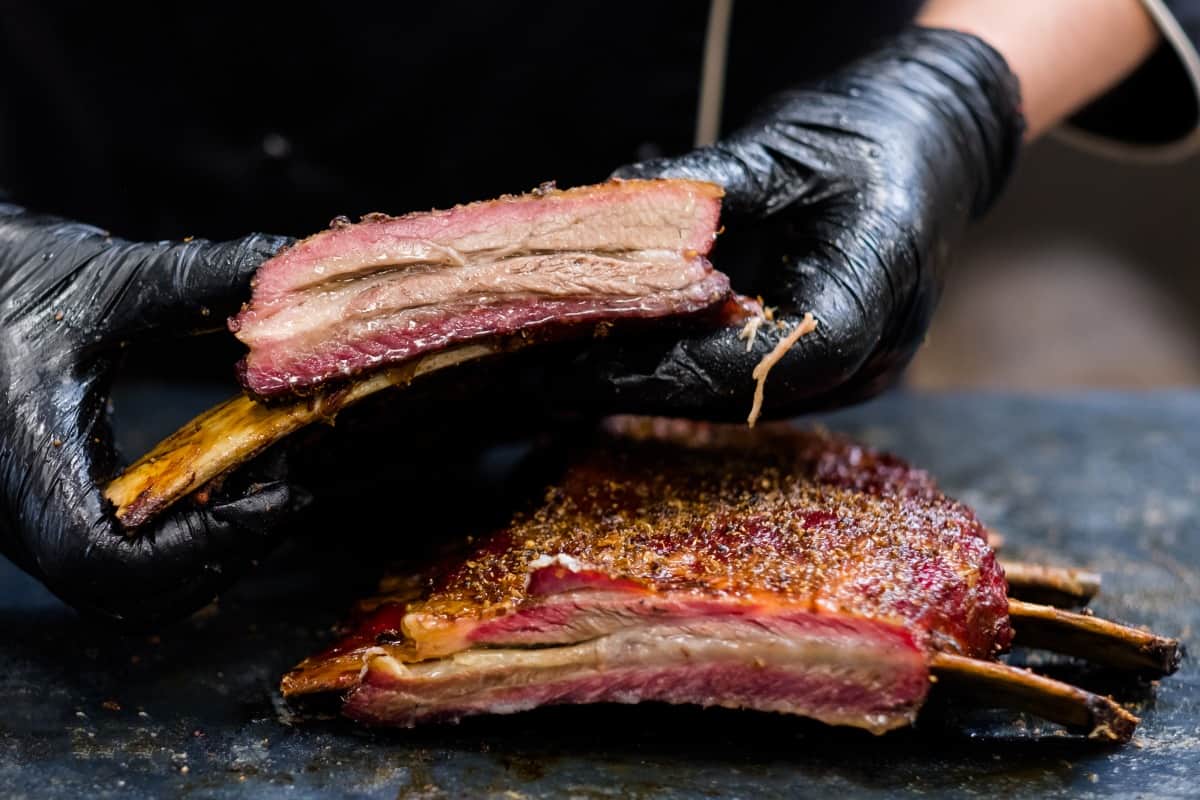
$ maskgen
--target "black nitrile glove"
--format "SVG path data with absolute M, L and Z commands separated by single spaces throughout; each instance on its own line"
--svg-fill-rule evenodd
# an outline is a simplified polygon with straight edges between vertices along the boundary
M 947 30 L 911 29 L 826 79 L 773 96 L 749 122 L 720 142 L 679 157 L 638 164 L 617 171 L 619 177 L 686 177 L 716 182 L 726 189 L 723 222 L 727 230 L 713 251 L 714 266 L 730 274 L 736 291 L 763 299 L 783 325 L 762 324 L 749 354 L 736 326 L 685 340 L 614 342 L 589 351 L 575 375 L 594 382 L 587 391 L 605 410 L 744 420 L 754 392 L 753 367 L 810 311 L 819 323 L 816 331 L 802 338 L 770 372 L 766 384 L 764 418 L 857 402 L 893 384 L 924 338 L 956 242 L 970 221 L 990 208 L 1012 168 L 1024 132 L 1017 81 L 1000 55 L 977 38 Z
M 119 526 L 101 490 L 118 468 L 107 417 L 108 392 L 120 350 L 127 342 L 219 329 L 247 292 L 254 269 L 284 243 L 284 239 L 255 235 L 232 242 L 133 243 L 117 240 L 92 227 L 28 213 L 12 205 L 0 205 L 0 472 L 0 546 L 9 557 L 80 611 L 136 625 L 169 620 L 201 607 L 273 543 L 272 530 L 303 500 L 303 493 L 284 483 L 281 457 L 265 458 L 234 475 L 204 507 L 187 501 L 128 536 Z

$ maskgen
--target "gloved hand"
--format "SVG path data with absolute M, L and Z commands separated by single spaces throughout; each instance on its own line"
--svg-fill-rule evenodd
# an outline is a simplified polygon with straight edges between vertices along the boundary
M 679 157 L 641 163 L 617 170 L 617 177 L 685 177 L 712 181 L 726 188 L 722 235 L 711 258 L 743 295 L 760 295 L 782 325 L 762 324 L 749 354 L 736 326 L 684 340 L 617 342 L 590 349 L 575 374 L 594 382 L 585 393 L 608 411 L 745 419 L 754 390 L 753 367 L 811 311 L 818 329 L 800 339 L 770 371 L 766 383 L 764 418 L 847 404 L 871 397 L 894 382 L 919 346 L 928 327 L 955 244 L 970 220 L 986 212 L 1001 190 L 1017 156 L 1024 128 L 1016 79 L 999 54 L 974 36 L 948 31 L 912 28 L 828 78 L 775 95 L 745 125 L 720 142 Z
M 203 507 L 187 501 L 130 536 L 118 525 L 102 495 L 103 486 L 118 468 L 107 418 L 107 395 L 120 351 L 127 342 L 218 329 L 247 292 L 253 270 L 285 243 L 284 239 L 258 235 L 231 242 L 132 243 L 115 239 L 92 227 L 29 213 L 12 205 L 0 205 L 0 498 L 0 547 L 10 558 L 79 610 L 136 625 L 168 620 L 198 608 L 272 545 L 275 526 L 302 503 L 303 493 L 286 484 L 280 455 L 260 460 L 233 477 Z

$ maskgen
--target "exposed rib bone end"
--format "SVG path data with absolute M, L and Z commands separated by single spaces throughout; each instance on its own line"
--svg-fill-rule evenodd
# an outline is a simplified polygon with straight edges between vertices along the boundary
M 977 705 L 1007 708 L 1030 713 L 1102 742 L 1123 743 L 1130 740 L 1140 720 L 1114 701 L 1062 682 L 1002 663 L 974 659 L 937 652 L 931 658 L 930 666 L 941 687 L 968 696 Z
M 1174 673 L 1180 665 L 1182 653 L 1179 641 L 1100 618 L 1017 600 L 1009 600 L 1009 618 L 1016 633 L 1015 644 L 1081 657 L 1102 665 L 1134 671 L 1149 677 L 1160 677 Z

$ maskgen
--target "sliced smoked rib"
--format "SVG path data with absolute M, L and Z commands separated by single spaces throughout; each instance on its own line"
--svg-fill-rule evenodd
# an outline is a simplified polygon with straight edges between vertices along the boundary
M 637 320 L 694 317 L 707 311 L 702 324 L 737 325 L 758 306 L 752 301 L 730 296 L 728 280 L 704 259 L 716 234 L 721 190 L 712 184 L 684 180 L 620 181 L 563 191 L 552 190 L 402 217 L 372 215 L 357 225 L 343 224 L 304 240 L 264 263 L 255 277 L 252 301 L 230 325 L 251 350 L 238 368 L 252 397 L 233 399 L 197 417 L 129 467 L 104 490 L 121 523 L 130 530 L 305 425 L 325 418 L 366 396 L 458 362 L 567 337 L 609 335 L 613 327 Z M 270 396 L 272 405 L 254 402 Z
M 1029 713 L 1101 741 L 1120 743 L 1130 740 L 1140 720 L 1111 699 L 1091 693 L 1071 685 L 1002 663 L 962 657 L 946 653 L 936 653 L 931 656 L 930 666 L 939 688 L 960 695 L 964 701 L 975 707 L 1003 708 Z
M 535 510 L 517 515 L 509 527 L 481 541 L 465 556 L 434 568 L 422 580 L 416 599 L 409 589 L 363 603 L 363 615 L 335 647 L 300 664 L 282 683 L 287 696 L 333 691 L 346 692 L 345 714 L 373 725 L 411 725 L 484 713 L 506 713 L 548 704 L 650 701 L 749 708 L 800 715 L 879 732 L 910 723 L 929 690 L 928 654 L 940 651 L 991 659 L 1010 639 L 1003 574 L 986 542 L 986 531 L 969 509 L 941 494 L 926 473 L 842 438 L 770 425 L 751 431 L 733 426 L 624 420 L 580 454 Z
M 1015 598 L 1029 602 L 1062 607 L 1077 607 L 1087 605 L 1100 589 L 1101 579 L 1097 573 L 1079 569 L 1056 567 L 1003 560 L 1003 564 L 1010 598 Z
M 353 382 L 337 390 L 284 404 L 266 405 L 240 394 L 193 419 L 128 467 L 105 488 L 105 498 L 113 504 L 118 521 L 127 529 L 137 528 L 179 500 L 207 485 L 287 436 L 308 425 L 333 418 L 340 410 L 384 389 L 401 386 L 425 374 L 496 353 L 502 343 L 464 345 L 428 355 Z
M 1181 653 L 1179 641 L 1093 616 L 1071 612 L 1049 606 L 1009 600 L 1009 612 L 1016 634 L 1015 643 L 1026 647 L 1039 648 L 1083 658 L 1095 663 L 1140 673 L 1150 677 L 1159 677 L 1173 673 L 1180 665 Z
M 717 232 L 722 190 L 714 184 L 685 180 L 615 181 L 566 190 L 546 188 L 533 193 L 399 217 L 373 214 L 356 224 L 341 224 L 298 243 L 263 264 L 254 278 L 252 300 L 229 325 L 249 351 L 238 368 L 244 388 L 260 398 L 306 393 L 322 384 L 395 364 L 443 347 L 489 338 L 552 329 L 563 335 L 592 323 L 689 315 L 714 307 L 729 297 L 729 281 L 706 260 Z

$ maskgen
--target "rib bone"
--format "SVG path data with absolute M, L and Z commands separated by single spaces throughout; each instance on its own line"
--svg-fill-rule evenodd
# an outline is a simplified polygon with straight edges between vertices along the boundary
M 1010 598 L 1014 597 L 1030 602 L 1062 607 L 1073 607 L 1084 606 L 1098 593 L 1102 580 L 1098 574 L 1083 570 L 1017 562 L 1004 561 L 1002 564 L 1008 585 Z
M 1128 742 L 1140 720 L 1112 700 L 1056 680 L 1005 664 L 936 652 L 931 658 L 930 667 L 940 686 L 967 694 L 981 705 L 1006 708 L 1030 713 L 1078 732 L 1084 732 L 1091 739 L 1117 743 Z
M 353 382 L 339 389 L 283 405 L 265 405 L 241 394 L 205 412 L 165 439 L 111 482 L 104 495 L 116 508 L 116 517 L 126 529 L 136 528 L 170 505 L 241 464 L 297 430 L 318 421 L 329 419 L 346 407 L 384 389 L 405 384 L 422 375 L 498 352 L 500 343 L 468 345 L 435 353 Z
M 1009 599 L 1010 621 L 1016 633 L 1015 644 L 1081 657 L 1096 663 L 1156 677 L 1170 674 L 1178 668 L 1181 657 L 1179 641 L 1103 619 L 1047 606 Z

